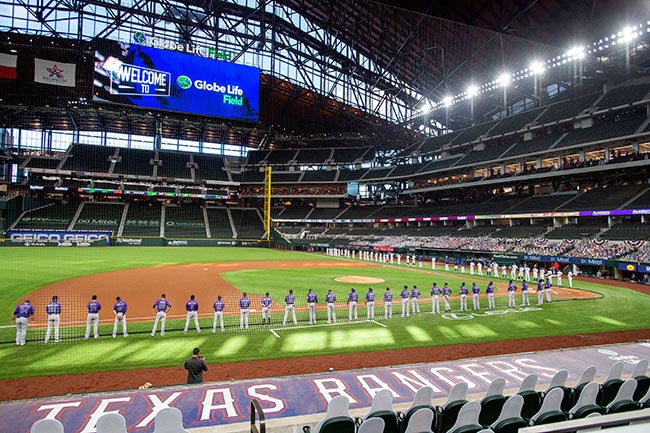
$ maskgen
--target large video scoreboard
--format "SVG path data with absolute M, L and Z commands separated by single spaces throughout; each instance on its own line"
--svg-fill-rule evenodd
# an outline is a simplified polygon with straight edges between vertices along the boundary
M 214 59 L 200 57 L 173 51 L 168 51 L 137 44 L 128 44 L 111 41 L 101 41 L 96 47 L 93 83 L 93 99 L 98 102 L 123 104 L 152 109 L 173 111 L 247 121 L 257 121 L 259 116 L 260 72 L 258 68 Z

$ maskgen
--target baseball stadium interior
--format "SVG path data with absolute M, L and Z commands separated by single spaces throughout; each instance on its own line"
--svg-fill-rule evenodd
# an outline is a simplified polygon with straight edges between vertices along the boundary
M 648 284 L 650 261 L 650 3 L 630 0 L 386 1 L 353 0 L 33 1 L 0 1 L 0 230 L 4 244 L 56 246 L 49 233 L 108 233 L 104 238 L 74 242 L 119 245 L 262 246 L 289 250 L 387 252 L 426 259 L 484 262 L 499 253 L 507 265 L 523 257 L 543 268 L 559 261 L 576 276 Z M 566 385 L 566 376 L 541 394 L 529 383 L 508 400 L 499 382 L 479 400 L 468 399 L 466 388 L 450 391 L 448 403 L 434 408 L 425 388 L 400 416 L 392 408 L 390 394 L 378 393 L 372 406 L 377 415 L 354 421 L 344 397 L 331 399 L 326 416 L 311 432 L 515 432 L 528 425 L 548 425 L 545 432 L 618 425 L 613 431 L 640 432 L 650 428 L 647 361 L 625 381 L 618 363 L 606 382 L 596 386 L 590 370 L 575 387 Z M 183 431 L 180 410 L 160 412 L 162 423 Z M 253 402 L 251 431 L 265 431 L 263 410 Z M 64 431 L 55 420 L 45 420 L 30 431 Z M 127 432 L 118 414 L 102 422 L 118 424 L 118 431 Z M 591 413 L 608 414 L 583 424 L 575 422 Z M 572 419 L 562 430 L 549 424 Z

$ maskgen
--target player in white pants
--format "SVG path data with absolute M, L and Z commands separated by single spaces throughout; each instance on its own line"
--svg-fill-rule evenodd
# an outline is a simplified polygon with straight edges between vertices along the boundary
M 414 285 L 412 290 L 411 291 L 411 302 L 412 310 L 413 314 L 420 314 L 419 297 L 421 296 L 421 292 L 419 291 L 415 285 Z
M 191 295 L 189 300 L 186 304 L 186 309 L 187 313 L 185 325 L 183 333 L 187 334 L 189 324 L 192 319 L 194 320 L 195 328 L 198 333 L 202 332 L 201 331 L 198 320 L 198 310 L 199 306 L 197 301 L 195 300 L 195 296 Z
M 293 290 L 289 290 L 289 294 L 285 298 L 285 312 L 283 320 L 282 325 L 285 326 L 289 313 L 291 313 L 293 319 L 294 325 L 297 325 L 297 322 L 295 310 L 295 295 L 293 295 Z
M 114 325 L 112 335 L 113 338 L 116 338 L 119 323 L 123 323 L 122 324 L 123 337 L 128 337 L 127 329 L 127 325 L 126 314 L 128 307 L 127 303 L 125 302 L 118 296 L 114 305 L 113 310 L 115 316 L 114 321 Z
M 160 298 L 153 304 L 153 308 L 155 309 L 157 313 L 155 319 L 151 334 L 152 338 L 154 336 L 159 322 L 159 320 L 161 324 L 160 335 L 164 337 L 165 331 L 165 327 L 166 317 L 167 311 L 171 308 L 171 304 L 166 299 L 166 295 L 162 294 Z
M 508 298 L 508 308 L 512 308 L 516 307 L 515 295 L 516 287 L 513 282 L 514 281 L 510 280 L 508 286 L 507 290 Z M 526 281 L 522 282 L 522 287 L 525 282 Z
M 247 295 L 244 291 L 243 296 L 240 300 L 240 329 L 248 329 L 249 325 L 249 310 L 251 302 Z
M 410 292 L 407 286 L 404 286 L 404 287 L 400 294 L 401 300 L 401 317 L 408 317 L 410 314 L 410 305 L 409 300 Z
M 225 307 L 224 301 L 223 303 L 222 298 L 219 294 L 216 301 L 213 304 L 214 313 L 213 322 L 212 332 L 214 333 L 216 332 L 217 322 L 219 322 L 221 331 L 222 332 L 226 331 L 224 327 L 223 312 Z
M 55 342 L 59 342 L 59 331 L 60 321 L 61 305 L 58 301 L 58 296 L 54 295 L 51 302 L 47 304 L 45 308 L 48 316 L 47 323 L 47 327 L 46 334 L 44 340 L 45 344 L 49 341 L 51 333 L 52 328 L 54 328 L 54 334 Z
M 537 288 L 537 292 L 538 306 L 542 306 L 544 302 L 544 285 L 542 280 L 541 279 L 538 281 Z
M 373 290 L 370 286 L 365 297 L 366 304 L 367 310 L 367 320 L 374 320 L 374 301 L 375 295 Z
M 268 292 L 267 291 L 261 301 L 262 307 L 261 311 L 262 315 L 262 324 L 263 326 L 268 322 L 269 327 L 271 324 L 271 310 L 270 310 L 272 303 L 272 301 Z
M 330 290 L 329 289 L 327 295 L 326 293 L 327 315 L 327 323 L 331 323 L 333 319 L 334 324 L 335 322 L 336 324 L 336 316 L 335 307 L 336 295 Z
M 352 288 L 350 294 L 348 295 L 349 317 L 349 321 L 356 320 L 358 320 L 357 309 L 358 295 L 356 292 L 355 288 Z
M 313 289 L 309 289 L 307 296 L 308 309 L 309 313 L 309 324 L 316 324 L 316 318 L 315 305 L 318 301 L 317 295 L 311 290 Z
M 432 314 L 438 314 L 440 313 L 439 302 L 439 296 L 441 292 L 441 289 L 436 285 L 438 284 L 434 283 L 431 290 L 432 302 Z
M 522 306 L 530 306 L 530 304 L 528 294 L 528 285 L 526 281 L 525 281 L 521 283 L 522 297 Z
M 385 293 L 384 294 L 384 317 L 385 319 L 392 318 L 392 303 L 393 295 L 388 286 Z
M 90 335 L 91 324 L 93 325 L 94 337 L 95 339 L 99 338 L 98 330 L 99 316 L 99 312 L 101 309 L 101 304 L 97 300 L 97 295 L 92 295 L 91 300 L 87 305 L 88 313 L 87 317 L 86 330 L 84 335 L 84 339 L 88 339 Z

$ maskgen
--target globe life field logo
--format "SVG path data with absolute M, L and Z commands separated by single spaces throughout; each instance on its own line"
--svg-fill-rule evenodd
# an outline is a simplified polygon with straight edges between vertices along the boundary
M 178 87 L 185 90 L 190 88 L 192 85 L 192 79 L 185 75 L 182 75 L 177 78 L 176 83 Z
M 198 90 L 224 94 L 223 95 L 223 103 L 229 105 L 236 105 L 243 106 L 243 90 L 237 85 L 233 85 L 229 84 L 224 86 L 214 82 L 211 83 L 204 80 L 196 80 L 194 81 L 189 77 L 185 75 L 180 75 L 176 80 L 176 84 L 181 89 L 186 90 L 192 87 Z

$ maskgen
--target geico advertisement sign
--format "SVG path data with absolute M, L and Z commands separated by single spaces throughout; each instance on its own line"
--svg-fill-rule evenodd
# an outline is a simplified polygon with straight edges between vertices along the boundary
M 25 241 L 50 242 L 90 242 L 102 240 L 107 241 L 110 237 L 105 234 L 82 234 L 78 233 L 68 234 L 46 233 L 12 233 L 9 240 L 22 242 Z

